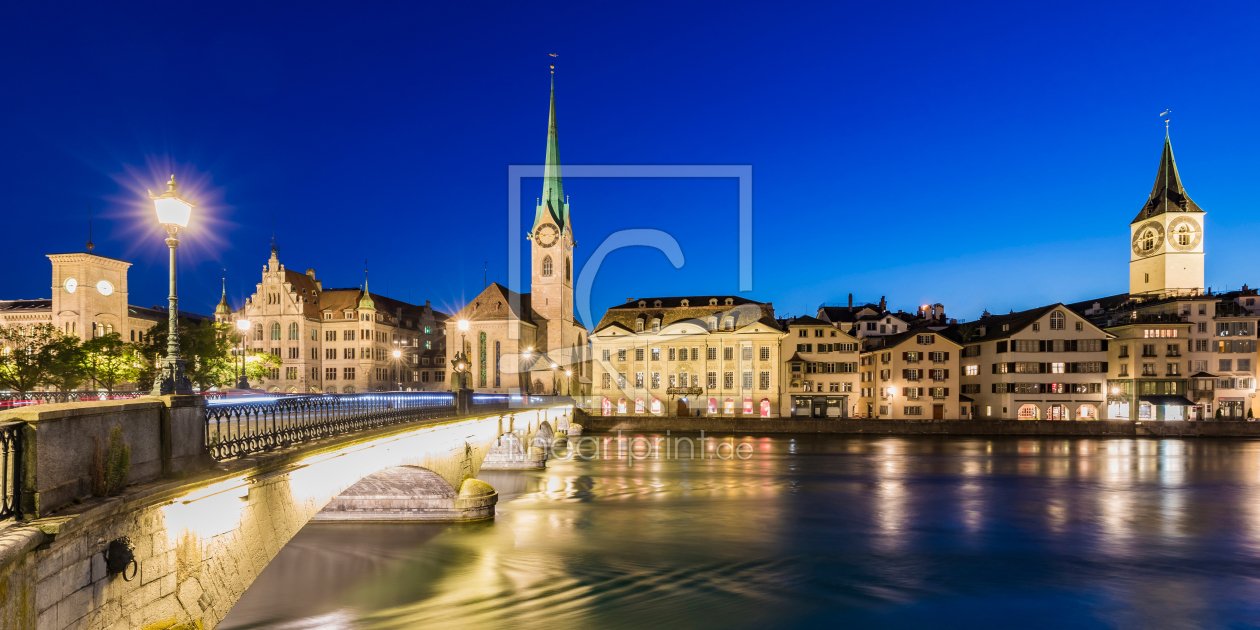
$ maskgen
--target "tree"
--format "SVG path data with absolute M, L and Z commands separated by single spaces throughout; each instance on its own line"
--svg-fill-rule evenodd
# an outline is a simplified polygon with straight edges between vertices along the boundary
M 46 379 L 54 356 L 49 347 L 65 335 L 52 325 L 44 324 L 0 326 L 0 387 L 22 392 L 32 391 Z
M 185 361 L 185 373 L 193 384 L 204 391 L 210 387 L 231 385 L 235 381 L 236 369 L 231 350 L 239 338 L 231 326 L 207 320 L 195 322 L 179 317 L 179 332 L 180 354 Z M 140 377 L 143 382 L 151 382 L 156 376 L 157 366 L 166 355 L 169 325 L 166 320 L 155 325 L 146 336 L 146 340 L 139 350 L 144 359 L 144 367 Z
M 82 346 L 84 358 L 83 364 L 85 374 L 95 382 L 98 388 L 102 388 L 111 393 L 119 384 L 136 381 L 140 372 L 142 357 L 135 345 L 122 341 L 120 333 L 110 333 L 86 341 Z
M 251 381 L 256 381 L 261 384 L 265 384 L 267 380 L 272 379 L 272 370 L 281 368 L 282 362 L 279 356 L 260 351 L 256 351 L 248 354 L 245 359 L 245 371 L 247 378 Z
M 77 390 L 87 378 L 85 366 L 86 356 L 81 342 L 77 335 L 63 334 L 48 346 L 48 350 L 51 354 L 51 360 L 45 382 L 61 391 L 66 392 Z

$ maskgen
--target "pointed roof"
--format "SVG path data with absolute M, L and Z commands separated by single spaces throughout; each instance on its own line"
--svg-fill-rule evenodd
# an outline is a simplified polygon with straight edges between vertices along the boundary
M 545 161 L 543 191 L 536 213 L 536 217 L 531 231 L 536 230 L 544 219 L 544 211 L 548 212 L 556 225 L 562 229 L 568 224 L 568 207 L 564 196 L 558 147 L 558 138 L 553 72 L 552 76 L 547 143 Z
M 221 299 L 215 310 L 215 314 L 229 315 L 231 313 L 231 309 L 226 299 L 225 278 L 223 281 L 223 291 Z
M 1188 196 L 1181 182 L 1171 146 L 1170 137 L 1166 136 L 1159 167 L 1153 188 L 1146 203 L 1131 223 L 1135 223 L 1142 220 L 1168 212 L 1204 212 Z
M 368 309 L 375 310 L 375 304 L 370 294 L 367 280 L 365 279 L 363 294 L 358 304 L 358 309 Z

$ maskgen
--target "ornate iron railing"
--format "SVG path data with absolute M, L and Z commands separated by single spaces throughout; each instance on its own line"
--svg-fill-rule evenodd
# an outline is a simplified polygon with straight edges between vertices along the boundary
M 21 436 L 25 422 L 0 423 L 0 486 L 3 490 L 3 494 L 0 498 L 0 521 L 20 516 L 21 462 Z
M 372 393 L 343 395 L 332 394 L 276 397 L 268 399 L 247 398 L 237 401 L 230 398 L 213 401 L 207 406 L 206 443 L 212 458 L 219 460 L 280 448 L 302 441 L 418 420 L 446 417 L 456 414 L 454 395 L 442 393 Z
M 72 402 L 83 402 L 97 400 L 128 399 L 149 395 L 150 391 L 116 391 L 112 392 L 100 391 L 71 391 L 69 392 L 20 392 L 0 394 L 0 409 L 5 409 L 33 405 Z

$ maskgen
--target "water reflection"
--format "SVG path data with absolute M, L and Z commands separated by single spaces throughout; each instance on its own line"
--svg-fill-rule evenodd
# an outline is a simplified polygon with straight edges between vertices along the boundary
M 484 473 L 501 495 L 495 522 L 462 526 L 308 525 L 275 559 L 219 628 L 379 628 L 454 627 L 571 628 L 807 626 L 811 625 L 999 627 L 1189 627 L 1249 625 L 1260 619 L 1260 587 L 1253 577 L 1260 562 L 1260 442 L 1109 439 L 1011 439 L 812 436 L 744 437 L 754 452 L 748 461 L 692 457 L 632 459 L 614 436 L 601 436 L 598 459 L 551 462 L 546 471 Z

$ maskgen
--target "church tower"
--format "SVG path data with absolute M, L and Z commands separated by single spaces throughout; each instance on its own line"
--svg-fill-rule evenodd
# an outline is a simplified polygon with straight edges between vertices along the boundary
M 576 344 L 573 322 L 572 255 L 574 244 L 568 201 L 564 194 L 559 156 L 553 70 L 552 79 L 543 189 L 536 208 L 536 214 L 531 233 L 531 308 L 545 322 L 546 332 L 540 330 L 538 340 L 544 352 L 560 352 Z
M 1202 294 L 1204 285 L 1204 211 L 1189 198 L 1182 184 L 1174 158 L 1169 137 L 1166 133 L 1162 156 L 1154 185 L 1148 200 L 1131 223 L 1130 295 L 1155 297 Z

